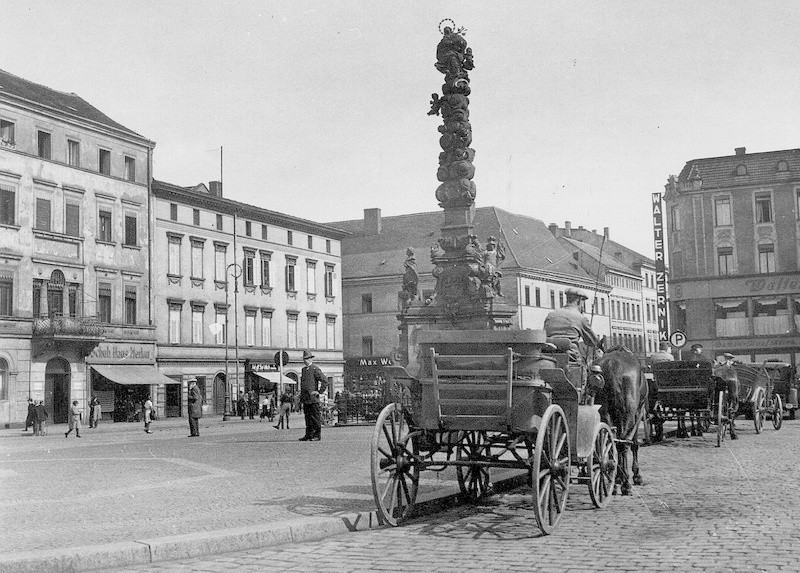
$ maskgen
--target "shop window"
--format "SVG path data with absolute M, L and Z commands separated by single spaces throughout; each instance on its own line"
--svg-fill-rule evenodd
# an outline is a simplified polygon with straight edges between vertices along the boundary
M 717 336 L 722 337 L 745 336 L 749 335 L 749 320 L 747 304 L 747 300 L 733 299 L 715 300 L 715 312 L 716 332 Z
M 774 335 L 789 334 L 791 330 L 788 302 L 786 297 L 761 297 L 753 299 L 753 326 L 755 335 Z

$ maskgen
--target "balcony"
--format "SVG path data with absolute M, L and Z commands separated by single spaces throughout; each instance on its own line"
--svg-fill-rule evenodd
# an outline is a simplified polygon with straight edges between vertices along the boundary
M 32 341 L 34 345 L 34 354 L 39 354 L 46 351 L 67 348 L 76 350 L 85 355 L 89 353 L 96 345 L 105 340 L 105 330 L 103 325 L 99 323 L 96 317 L 74 317 L 59 315 L 34 318 L 32 330 Z

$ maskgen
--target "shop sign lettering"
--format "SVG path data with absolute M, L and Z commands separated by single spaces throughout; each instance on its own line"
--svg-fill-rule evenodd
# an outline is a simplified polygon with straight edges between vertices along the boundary
M 774 293 L 786 291 L 796 292 L 800 290 L 800 280 L 788 277 L 781 277 L 772 279 L 759 278 L 747 279 L 745 284 L 750 293 L 754 293 L 767 292 Z
M 141 346 L 118 346 L 100 345 L 88 356 L 92 358 L 118 360 L 134 360 L 151 359 L 151 351 Z

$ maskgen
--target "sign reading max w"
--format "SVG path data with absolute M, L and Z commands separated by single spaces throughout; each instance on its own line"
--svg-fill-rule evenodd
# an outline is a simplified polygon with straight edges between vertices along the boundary
M 659 336 L 659 341 L 664 342 L 669 340 L 668 318 L 667 311 L 667 277 L 665 261 L 665 252 L 664 243 L 662 198 L 661 193 L 652 193 L 652 207 L 654 239 L 657 305 L 657 320 Z

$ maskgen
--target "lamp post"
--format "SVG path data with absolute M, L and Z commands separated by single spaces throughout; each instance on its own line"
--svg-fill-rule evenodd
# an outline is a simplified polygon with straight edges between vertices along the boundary
M 226 313 L 224 337 L 225 341 L 225 404 L 224 408 L 223 421 L 227 421 L 233 414 L 230 407 L 232 404 L 232 398 L 230 394 L 231 384 L 229 378 L 229 321 L 228 316 L 229 300 L 228 289 L 229 276 L 233 276 L 234 280 L 234 300 L 235 338 L 236 380 L 238 385 L 239 374 L 238 353 L 238 322 L 237 318 L 238 300 L 238 279 L 242 274 L 242 266 L 235 262 L 226 266 L 225 297 Z M 233 266 L 233 273 L 230 272 Z

